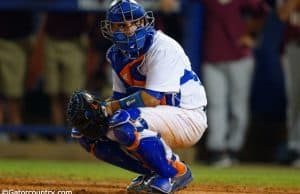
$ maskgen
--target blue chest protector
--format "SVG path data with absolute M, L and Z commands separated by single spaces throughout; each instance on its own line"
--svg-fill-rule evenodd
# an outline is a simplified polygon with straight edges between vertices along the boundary
M 146 77 L 139 72 L 138 68 L 141 64 L 142 63 L 144 58 L 144 54 L 148 51 L 151 46 L 153 42 L 153 38 L 156 33 L 156 32 L 153 28 L 148 34 L 145 43 L 145 45 L 140 52 L 140 56 L 139 57 L 135 59 L 131 59 L 126 56 L 122 52 L 118 47 L 114 45 L 109 49 L 107 53 L 107 57 L 110 61 L 113 69 L 117 74 L 123 83 L 126 88 L 126 94 L 128 95 L 138 91 L 138 88 L 144 87 L 143 83 L 145 83 Z M 126 77 L 122 75 L 127 74 Z M 129 80 L 128 81 L 127 76 L 129 76 Z
M 152 91 L 145 89 L 146 81 L 146 76 L 140 73 L 139 67 L 142 63 L 144 59 L 144 55 L 148 50 L 152 44 L 155 31 L 148 36 L 148 37 L 143 51 L 139 57 L 133 60 L 127 57 L 115 46 L 113 46 L 108 50 L 107 55 L 108 58 L 111 62 L 112 67 L 122 82 L 126 89 L 126 93 L 121 93 L 113 91 L 112 99 L 117 100 L 126 97 L 135 93 L 141 90 L 145 91 L 152 96 L 160 100 L 161 100 L 161 104 L 169 105 L 174 106 L 180 106 L 181 95 L 181 91 L 171 93 L 167 93 L 156 91 Z M 189 70 L 185 70 L 182 77 L 178 79 L 180 79 L 180 84 L 184 84 L 186 82 L 190 80 L 199 81 L 199 79 L 193 71 Z M 139 105 L 134 107 L 140 107 Z

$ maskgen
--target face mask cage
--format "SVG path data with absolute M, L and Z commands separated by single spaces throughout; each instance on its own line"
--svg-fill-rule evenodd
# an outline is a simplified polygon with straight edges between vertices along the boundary
M 139 20 L 144 19 L 144 26 L 142 27 L 140 27 L 136 30 L 139 30 L 139 28 L 145 28 L 147 29 L 152 28 L 154 27 L 154 23 L 155 19 L 154 20 L 153 12 L 151 11 L 147 11 L 144 16 L 141 17 L 137 19 L 133 20 L 125 21 L 126 22 L 133 22 Z M 113 32 L 111 27 L 112 25 L 112 23 L 118 23 L 116 22 L 112 22 L 108 20 L 104 20 L 102 21 L 101 22 L 101 30 L 102 34 L 105 38 L 110 40 L 113 41 Z M 122 23 L 121 21 L 120 23 Z
M 108 20 L 105 20 L 101 22 L 101 30 L 104 37 L 110 40 L 121 50 L 123 54 L 127 55 L 127 57 L 131 58 L 135 58 L 139 56 L 140 49 L 143 48 L 145 41 L 147 33 L 154 27 L 154 19 L 153 12 L 149 11 L 145 13 L 145 15 L 141 17 L 134 20 L 128 21 L 125 22 L 129 22 L 134 23 L 135 21 L 142 20 L 144 21 L 144 25 L 140 26 L 137 26 L 137 28 L 132 35 L 128 37 L 125 33 L 118 31 L 118 30 L 114 32 L 112 29 L 112 25 L 114 23 Z M 113 22 L 116 23 L 118 22 Z

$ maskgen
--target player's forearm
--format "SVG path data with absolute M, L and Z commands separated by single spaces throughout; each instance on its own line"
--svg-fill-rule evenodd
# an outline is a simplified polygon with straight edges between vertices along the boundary
M 110 116 L 115 112 L 120 109 L 120 105 L 118 101 L 119 100 L 112 100 L 114 101 L 109 101 L 106 105 L 106 109 L 109 116 Z
M 145 91 L 142 91 L 135 93 L 127 97 L 123 98 L 119 100 L 114 100 L 107 102 L 106 106 L 107 112 L 110 116 L 111 115 L 115 112 L 120 109 L 125 109 L 135 107 L 151 107 L 156 106 L 160 104 L 160 100 L 152 96 L 146 92 Z

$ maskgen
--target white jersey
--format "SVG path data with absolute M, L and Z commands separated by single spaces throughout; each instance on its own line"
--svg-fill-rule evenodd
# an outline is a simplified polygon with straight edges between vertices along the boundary
M 158 92 L 164 92 L 167 97 L 166 104 L 176 106 L 187 109 L 193 109 L 206 106 L 207 102 L 204 88 L 196 74 L 192 71 L 190 62 L 183 49 L 176 41 L 159 30 L 154 36 L 153 42 L 150 48 L 143 57 L 135 60 L 141 60 L 137 67 L 136 65 L 137 73 L 145 77 L 143 84 L 139 82 L 131 82 L 131 84 L 126 84 L 126 78 L 130 75 L 125 74 L 125 76 L 120 76 L 120 72 L 117 72 L 116 68 L 113 68 L 113 91 L 126 94 L 128 91 L 128 87 L 142 88 Z M 135 74 L 133 71 L 128 74 Z
M 150 130 L 159 133 L 171 148 L 180 148 L 189 147 L 195 144 L 202 136 L 207 126 L 207 120 L 205 111 L 205 107 L 207 103 L 206 96 L 204 88 L 196 74 L 192 71 L 190 62 L 188 58 L 180 45 L 174 40 L 159 30 L 154 35 L 152 43 L 147 52 L 134 60 L 126 58 L 114 45 L 108 52 L 107 57 L 111 64 L 113 69 L 113 83 L 114 99 L 119 99 L 140 90 L 147 90 L 164 93 L 164 100 L 161 101 L 161 106 L 151 107 L 140 107 L 141 116 L 147 123 Z

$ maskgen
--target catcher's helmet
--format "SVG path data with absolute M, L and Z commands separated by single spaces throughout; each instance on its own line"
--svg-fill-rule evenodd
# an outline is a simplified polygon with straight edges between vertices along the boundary
M 132 58 L 137 58 L 140 54 L 140 50 L 144 47 L 147 35 L 153 30 L 154 22 L 153 12 L 149 11 L 146 12 L 144 8 L 134 0 L 114 0 L 111 4 L 106 14 L 106 20 L 101 21 L 101 28 L 103 36 L 108 39 L 112 41 L 127 57 Z M 113 25 L 136 25 L 133 33 L 127 34 L 121 30 L 112 28 Z

